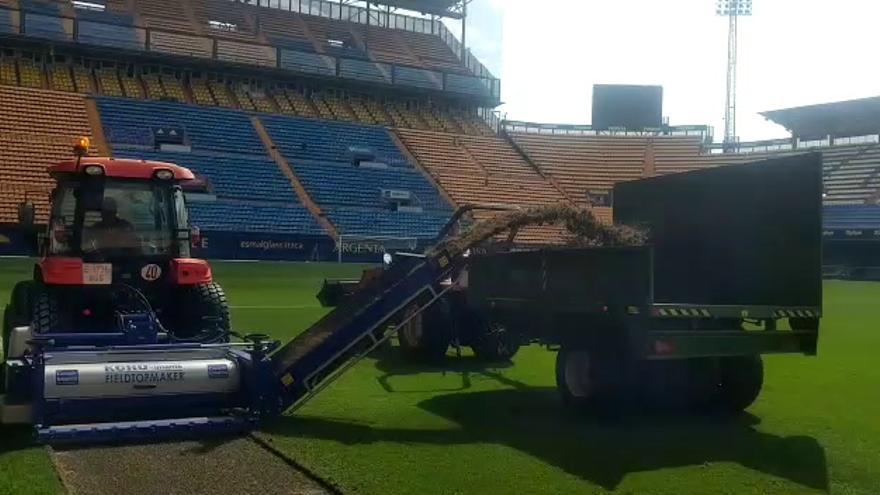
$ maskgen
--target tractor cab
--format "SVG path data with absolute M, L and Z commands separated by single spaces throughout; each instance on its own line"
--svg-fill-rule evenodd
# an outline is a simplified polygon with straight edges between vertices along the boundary
M 85 262 L 115 262 L 125 264 L 135 260 L 188 258 L 190 254 L 190 230 L 184 198 L 180 182 L 193 179 L 192 173 L 186 169 L 169 163 L 103 158 L 88 158 L 81 161 L 65 161 L 49 167 L 49 173 L 57 181 L 57 187 L 52 191 L 48 233 L 40 247 L 43 257 L 64 257 L 81 259 Z
M 57 184 L 50 196 L 49 215 L 45 230 L 35 228 L 33 204 L 19 206 L 19 218 L 24 230 L 40 233 L 37 241 L 40 260 L 35 264 L 33 279 L 19 282 L 14 288 L 4 321 L 4 347 L 9 347 L 11 329 L 28 326 L 31 335 L 56 334 L 121 335 L 131 330 L 134 319 L 148 322 L 148 333 L 167 339 L 212 342 L 229 340 L 229 313 L 224 292 L 213 280 L 209 263 L 191 257 L 190 249 L 193 239 L 182 186 L 195 178 L 190 170 L 171 163 L 141 160 L 85 157 L 86 144 L 75 147 L 76 157 L 50 166 L 47 171 Z

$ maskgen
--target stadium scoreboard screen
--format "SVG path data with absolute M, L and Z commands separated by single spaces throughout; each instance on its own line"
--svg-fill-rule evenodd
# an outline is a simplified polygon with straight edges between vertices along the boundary
M 605 130 L 612 128 L 622 128 L 630 130 L 636 130 L 660 128 L 662 124 L 662 86 L 618 85 L 595 84 L 593 88 L 592 111 L 592 125 L 594 129 Z

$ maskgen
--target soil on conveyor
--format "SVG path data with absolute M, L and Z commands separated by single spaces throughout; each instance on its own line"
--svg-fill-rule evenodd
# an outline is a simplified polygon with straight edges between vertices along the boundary
M 86 494 L 91 495 L 117 494 L 134 495 L 198 495 L 203 494 L 324 495 L 332 492 L 301 471 L 247 437 L 220 440 L 72 448 L 54 448 L 53 453 L 55 465 L 68 493 L 72 495 Z

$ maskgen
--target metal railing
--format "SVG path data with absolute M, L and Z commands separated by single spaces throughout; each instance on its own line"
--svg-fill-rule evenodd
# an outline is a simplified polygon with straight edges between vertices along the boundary
M 506 132 L 533 134 L 559 135 L 598 136 L 662 136 L 685 137 L 699 137 L 703 143 L 710 142 L 713 135 L 713 127 L 704 125 L 680 126 L 664 126 L 656 128 L 647 128 L 636 130 L 621 128 L 596 129 L 589 125 L 538 123 L 520 121 L 504 120 L 500 124 Z

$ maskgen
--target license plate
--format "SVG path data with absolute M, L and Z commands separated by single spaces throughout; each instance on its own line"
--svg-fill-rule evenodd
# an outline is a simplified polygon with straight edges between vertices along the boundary
M 83 285 L 109 285 L 112 281 L 112 265 L 109 263 L 85 263 L 83 266 Z

